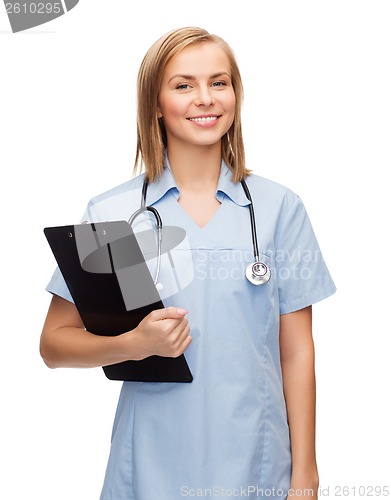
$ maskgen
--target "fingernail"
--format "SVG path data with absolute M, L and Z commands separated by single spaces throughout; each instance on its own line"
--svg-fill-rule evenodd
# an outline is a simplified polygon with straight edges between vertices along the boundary
M 177 308 L 177 314 L 180 315 L 184 315 L 188 313 L 188 311 L 182 308 Z

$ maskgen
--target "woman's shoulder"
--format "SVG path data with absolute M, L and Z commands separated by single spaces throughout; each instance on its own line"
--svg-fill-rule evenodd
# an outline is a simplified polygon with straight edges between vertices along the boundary
M 245 180 L 248 186 L 254 202 L 258 203 L 262 201 L 268 202 L 269 204 L 278 205 L 285 204 L 289 206 L 297 202 L 300 198 L 298 194 L 288 187 L 280 183 L 252 172 Z
M 120 184 L 110 188 L 101 193 L 94 196 L 89 200 L 87 209 L 88 215 L 88 219 L 96 221 L 100 220 L 119 219 L 128 218 L 130 214 L 140 207 L 140 203 L 144 174 L 140 174 Z
M 96 202 L 100 202 L 109 199 L 115 198 L 116 196 L 120 196 L 124 194 L 124 193 L 128 194 L 134 191 L 141 189 L 143 182 L 144 174 L 140 174 L 122 183 L 115 186 L 111 187 L 104 191 L 92 197 L 91 200 Z

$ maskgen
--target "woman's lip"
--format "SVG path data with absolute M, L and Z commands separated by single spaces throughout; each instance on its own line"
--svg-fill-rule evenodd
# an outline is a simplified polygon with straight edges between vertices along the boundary
M 186 118 L 189 120 L 194 121 L 192 120 L 203 119 L 216 119 L 220 117 L 222 115 L 210 114 L 206 114 L 204 115 L 200 115 Z
M 195 117 L 187 118 L 187 120 L 194 124 L 198 126 L 205 127 L 210 127 L 214 126 L 217 122 L 221 115 L 203 115 Z

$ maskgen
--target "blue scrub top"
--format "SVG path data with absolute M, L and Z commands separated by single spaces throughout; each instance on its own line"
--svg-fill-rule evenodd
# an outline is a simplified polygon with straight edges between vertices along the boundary
M 100 500 L 179 500 L 188 497 L 229 499 L 233 497 L 258 498 L 286 498 L 291 478 L 291 452 L 279 352 L 279 315 L 298 310 L 325 298 L 335 292 L 335 287 L 323 259 L 306 211 L 300 198 L 287 188 L 254 174 L 245 178 L 253 199 L 261 260 L 271 268 L 271 281 L 256 287 L 245 278 L 245 267 L 254 260 L 248 202 L 240 183 L 232 183 L 230 170 L 223 161 L 215 197 L 222 203 L 206 226 L 200 229 L 177 202 L 180 194 L 168 162 L 157 182 L 149 184 L 146 202 L 160 211 L 164 225 L 179 226 L 185 230 L 191 270 L 177 293 L 164 299 L 165 306 L 173 305 L 187 309 L 193 342 L 184 353 L 194 378 L 191 384 L 123 382 L 113 427 L 111 450 Z M 92 222 L 127 219 L 140 205 L 143 174 L 92 199 L 82 219 Z M 72 299 L 60 273 L 57 269 L 46 289 L 71 301 Z M 177 269 L 188 269 L 188 251 L 177 251 L 174 258 Z M 166 273 L 168 264 L 162 258 L 162 274 Z

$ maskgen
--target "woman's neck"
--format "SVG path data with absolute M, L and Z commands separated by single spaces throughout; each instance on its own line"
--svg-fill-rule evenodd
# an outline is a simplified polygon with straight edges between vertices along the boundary
M 179 189 L 195 192 L 207 190 L 213 190 L 216 188 L 220 174 L 221 164 L 221 145 L 219 143 L 209 146 L 189 146 L 188 144 L 182 148 L 177 147 L 173 148 L 168 147 L 167 153 L 170 166 Z

